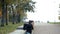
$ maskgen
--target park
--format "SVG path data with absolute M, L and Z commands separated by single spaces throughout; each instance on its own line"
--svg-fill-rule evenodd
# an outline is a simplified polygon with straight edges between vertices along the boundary
M 34 21 L 34 31 L 33 29 L 32 34 L 60 34 L 60 0 L 55 0 L 57 1 L 53 0 L 0 0 L 0 34 L 24 34 L 25 32 L 26 31 L 22 29 L 25 22 L 29 22 L 27 21 L 32 20 Z

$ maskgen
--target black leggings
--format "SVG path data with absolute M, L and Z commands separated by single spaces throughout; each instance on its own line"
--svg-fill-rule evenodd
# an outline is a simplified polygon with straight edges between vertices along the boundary
M 27 33 L 31 34 L 33 33 L 25 32 L 25 34 L 29 34 Z

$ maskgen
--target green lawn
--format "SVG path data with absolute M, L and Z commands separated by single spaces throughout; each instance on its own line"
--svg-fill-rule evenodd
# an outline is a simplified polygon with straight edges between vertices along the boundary
M 60 22 L 48 22 L 51 24 L 60 24 Z
M 10 24 L 6 26 L 6 24 L 4 27 L 0 27 L 0 34 L 6 34 L 12 32 L 19 26 L 23 25 L 23 23 L 14 24 L 10 23 L 9 23 Z

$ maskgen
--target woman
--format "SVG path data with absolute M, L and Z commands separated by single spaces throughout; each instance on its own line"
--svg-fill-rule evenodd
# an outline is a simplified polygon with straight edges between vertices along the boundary
M 34 29 L 33 26 L 34 25 L 33 22 L 35 21 L 29 20 L 29 22 L 26 27 L 26 34 L 32 34 L 32 30 Z

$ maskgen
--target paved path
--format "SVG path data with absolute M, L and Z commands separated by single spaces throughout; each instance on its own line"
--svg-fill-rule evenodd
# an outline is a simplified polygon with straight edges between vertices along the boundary
M 60 25 L 58 24 L 50 24 L 45 23 L 37 25 L 35 23 L 35 27 L 33 28 L 35 28 L 33 32 L 33 34 L 60 34 Z
M 19 26 L 16 30 L 8 34 L 24 34 L 26 32 L 22 29 L 23 27 L 24 26 Z

